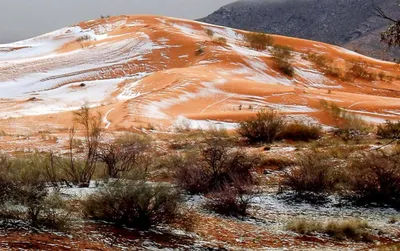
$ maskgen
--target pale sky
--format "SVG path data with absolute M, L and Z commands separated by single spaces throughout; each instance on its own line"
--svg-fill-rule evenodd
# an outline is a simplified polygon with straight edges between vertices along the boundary
M 210 14 L 222 6 L 235 1 L 236 0 L 0 0 L 0 43 L 6 43 L 29 38 L 86 20 L 95 19 L 103 15 L 140 14 L 152 14 L 170 16 L 191 19 L 201 18 Z

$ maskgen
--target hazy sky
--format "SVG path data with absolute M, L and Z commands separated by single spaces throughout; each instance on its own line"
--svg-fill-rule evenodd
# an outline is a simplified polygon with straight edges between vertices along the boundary
M 102 15 L 141 14 L 154 14 L 170 16 L 191 19 L 203 17 L 211 13 L 223 5 L 236 1 L 234 0 L 0 0 L 0 43 L 6 43 L 28 38 L 51 31 L 86 20 L 98 18 Z

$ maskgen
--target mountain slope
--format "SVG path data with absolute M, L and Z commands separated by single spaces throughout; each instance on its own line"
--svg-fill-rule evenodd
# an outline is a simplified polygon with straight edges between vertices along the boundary
M 374 13 L 374 5 L 378 6 L 387 12 L 389 16 L 397 17 L 400 10 L 398 6 L 398 1 L 388 0 L 285 0 L 276 1 L 275 0 L 242 0 L 223 7 L 207 17 L 200 20 L 204 22 L 248 30 L 259 31 L 314 40 L 344 46 L 350 49 L 359 51 L 364 54 L 389 60 L 400 56 L 400 50 L 392 50 L 386 56 L 384 47 L 380 42 L 380 32 L 384 30 L 388 26 L 388 21 L 376 17 Z
M 395 64 L 368 58 L 336 46 L 294 38 L 274 36 L 275 43 L 293 47 L 295 74 L 291 79 L 277 70 L 269 50 L 257 51 L 249 48 L 245 40 L 243 31 L 173 18 L 146 16 L 121 16 L 108 19 L 93 20 L 27 40 L 0 46 L 0 116 L 8 119 L 2 120 L 0 126 L 35 130 L 58 125 L 65 126 L 71 123 L 71 112 L 86 103 L 103 113 L 104 126 L 111 129 L 129 128 L 151 123 L 165 129 L 188 120 L 193 127 L 204 127 L 216 121 L 228 127 L 265 107 L 279 110 L 296 118 L 311 119 L 327 124 L 331 122 L 325 111 L 321 110 L 320 99 L 330 100 L 372 121 L 381 122 L 387 119 L 398 119 L 400 112 L 400 70 Z M 347 81 L 327 76 L 306 57 L 310 52 L 323 55 L 344 72 L 350 61 L 363 62 L 369 71 L 390 77 L 390 82 L 386 78 L 367 81 L 359 78 Z M 207 35 L 206 29 L 214 31 L 213 38 Z M 226 44 L 215 41 L 222 37 L 226 39 Z

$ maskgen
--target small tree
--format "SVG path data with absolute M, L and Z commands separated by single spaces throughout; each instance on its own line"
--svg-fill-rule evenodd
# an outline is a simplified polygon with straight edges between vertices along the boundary
M 51 181 L 57 180 L 57 170 L 61 170 L 66 177 L 66 179 L 62 180 L 68 183 L 71 182 L 75 185 L 83 187 L 89 186 L 90 181 L 96 169 L 97 163 L 98 150 L 103 130 L 101 126 L 101 114 L 93 115 L 87 105 L 83 105 L 79 111 L 74 112 L 74 120 L 82 129 L 84 137 L 84 158 L 81 162 L 75 155 L 74 149 L 75 147 L 75 138 L 76 132 L 75 128 L 70 129 L 68 145 L 69 149 L 69 155 L 68 159 L 58 157 L 53 153 L 50 154 L 50 164 L 47 170 L 49 177 L 52 177 Z
M 257 114 L 255 119 L 250 119 L 246 121 L 240 123 L 238 133 L 242 136 L 246 138 L 251 142 L 261 142 L 270 143 L 274 141 L 279 133 L 284 129 L 285 123 L 282 117 L 275 111 L 261 110 Z

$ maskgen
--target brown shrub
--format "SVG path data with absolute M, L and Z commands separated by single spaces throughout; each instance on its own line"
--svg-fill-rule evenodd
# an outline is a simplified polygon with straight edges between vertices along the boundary
M 175 178 L 178 186 L 192 194 L 201 193 L 207 193 L 213 191 L 219 190 L 227 184 L 253 184 L 253 178 L 250 170 L 258 163 L 258 158 L 247 155 L 244 151 L 233 151 L 228 148 L 228 142 L 220 138 L 211 138 L 206 140 L 205 144 L 200 151 L 200 153 L 196 153 L 185 158 L 178 158 L 174 164 L 176 169 Z
M 226 186 L 219 191 L 210 193 L 207 201 L 204 207 L 219 214 L 230 216 L 238 217 L 239 216 L 243 216 L 247 215 L 247 211 L 249 207 L 252 196 L 249 195 L 237 190 L 237 189 Z
M 338 180 L 338 172 L 332 159 L 329 155 L 319 152 L 310 152 L 299 156 L 294 168 L 285 172 L 282 182 L 283 186 L 295 191 L 300 196 L 312 194 L 319 196 L 323 196 L 330 192 L 334 191 Z
M 268 47 L 266 46 L 271 46 L 274 42 L 273 37 L 269 35 L 262 33 L 253 32 L 249 32 L 244 35 L 245 39 L 248 43 L 251 48 L 258 50 L 264 50 Z
M 345 78 L 356 78 L 372 81 L 377 79 L 377 75 L 368 71 L 369 65 L 364 62 L 360 61 L 352 61 L 354 62 L 349 62 L 347 66 L 347 70 Z
M 218 45 L 225 46 L 227 43 L 227 39 L 223 37 L 220 37 L 213 39 L 213 42 Z
M 399 207 L 400 205 L 400 155 L 395 153 L 387 153 L 380 151 L 375 151 L 373 152 L 368 152 L 360 155 L 353 159 L 349 167 L 351 175 L 350 176 L 350 190 L 357 200 L 363 203 L 373 203 L 371 202 L 390 204 Z
M 247 138 L 251 142 L 261 142 L 270 143 L 274 141 L 279 133 L 284 129 L 285 122 L 283 118 L 277 112 L 273 111 L 262 110 L 257 113 L 256 118 L 245 121 L 240 123 L 239 127 L 238 132 L 241 136 Z
M 303 141 L 308 142 L 311 140 L 315 140 L 320 138 L 322 134 L 322 130 L 320 126 L 315 124 L 307 124 L 300 122 L 295 122 L 289 124 L 285 126 L 281 133 L 280 132 L 276 139 L 284 139 L 296 141 Z

